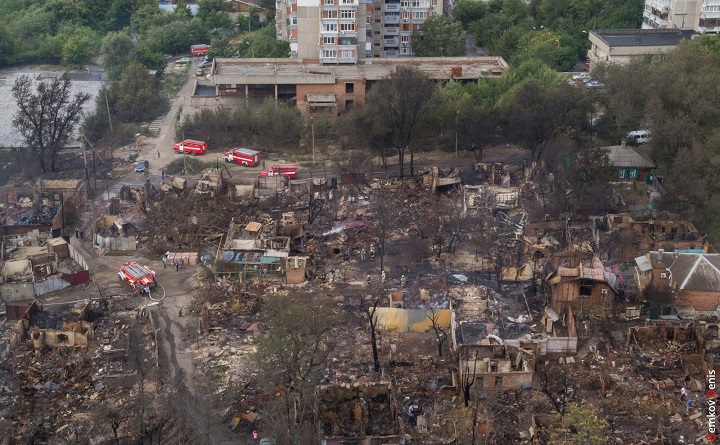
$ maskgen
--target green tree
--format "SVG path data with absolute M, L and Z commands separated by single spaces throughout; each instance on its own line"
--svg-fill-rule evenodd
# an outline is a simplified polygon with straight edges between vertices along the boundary
M 434 83 L 416 69 L 409 67 L 398 67 L 395 73 L 391 74 L 389 78 L 377 82 L 370 90 L 367 96 L 366 106 L 369 128 L 375 128 L 375 135 L 367 131 L 367 137 L 371 139 L 379 136 L 397 151 L 400 170 L 400 178 L 404 177 L 405 154 L 410 149 L 410 174 L 414 175 L 414 145 L 427 121 L 432 114 L 432 107 L 437 105 L 439 98 L 434 97 L 435 87 Z
M 425 57 L 452 57 L 465 55 L 466 51 L 465 36 L 461 23 L 443 16 L 433 16 L 426 20 L 422 27 L 422 31 L 414 31 L 412 37 L 411 41 L 413 52 L 416 56 Z
M 0 67 L 8 65 L 11 63 L 16 52 L 16 47 L 17 43 L 14 37 L 6 27 L 0 24 Z
M 203 23 L 206 28 L 211 30 L 216 29 L 227 28 L 232 26 L 232 21 L 224 11 L 224 0 L 198 0 L 198 12 L 197 16 Z
M 609 423 L 600 414 L 597 409 L 588 403 L 584 401 L 579 405 L 569 405 L 566 410 L 565 416 L 562 417 L 562 427 L 551 428 L 548 444 L 591 445 L 603 445 L 611 442 L 608 433 Z
M 173 13 L 173 15 L 182 20 L 190 20 L 192 17 L 192 13 L 185 1 L 180 0 L 176 3 L 176 7 Z
M 257 58 L 288 58 L 290 54 L 290 47 L 288 42 L 281 40 L 275 39 L 275 31 L 274 27 L 266 27 L 250 35 L 250 39 L 246 40 L 246 44 L 239 47 L 243 58 L 248 58 L 252 57 Z
M 57 78 L 37 84 L 33 93 L 33 80 L 28 76 L 23 75 L 17 78 L 12 89 L 12 93 L 17 105 L 18 109 L 13 118 L 13 126 L 20 134 L 29 153 L 38 161 L 42 173 L 56 172 L 56 165 L 57 153 L 64 148 L 72 133 L 82 117 L 82 109 L 86 102 L 90 100 L 90 95 L 86 93 L 78 93 L 71 95 L 70 80 Z
M 106 35 L 102 42 L 101 49 L 102 64 L 109 79 L 114 80 L 119 79 L 123 71 L 126 67 L 135 57 L 135 47 L 130 36 L 124 32 L 111 32 Z
M 160 97 L 160 90 L 157 79 L 148 72 L 147 68 L 139 63 L 132 63 L 123 70 L 121 79 L 110 86 L 110 94 L 112 107 L 115 111 L 115 117 L 125 122 L 141 122 L 153 118 L 166 107 L 166 100 Z
M 471 23 L 482 19 L 487 12 L 488 8 L 487 3 L 481 0 L 457 0 L 452 12 L 453 18 L 462 24 L 463 28 L 467 29 Z
M 62 60 L 65 65 L 80 65 L 88 63 L 97 52 L 97 35 L 90 27 L 81 27 L 68 30 L 72 33 L 66 39 L 62 46 Z

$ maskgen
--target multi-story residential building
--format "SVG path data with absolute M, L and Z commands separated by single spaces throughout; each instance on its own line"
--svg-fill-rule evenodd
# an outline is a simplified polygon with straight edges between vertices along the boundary
M 443 0 L 276 0 L 276 20 L 277 38 L 290 41 L 291 57 L 306 59 L 318 59 L 323 64 L 353 64 L 362 59 L 373 57 L 377 58 L 405 56 L 412 56 L 411 37 L 413 31 L 422 29 L 422 25 L 427 18 L 442 13 Z
M 644 7 L 642 29 L 670 29 L 693 30 L 699 33 L 718 33 L 720 29 L 720 0 L 645 0 Z

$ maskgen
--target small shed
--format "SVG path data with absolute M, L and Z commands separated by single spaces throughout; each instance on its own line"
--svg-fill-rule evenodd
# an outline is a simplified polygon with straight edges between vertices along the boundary
M 70 257 L 69 251 L 68 244 L 63 238 L 59 237 L 57 238 L 48 239 L 47 243 L 48 253 L 52 254 L 53 253 L 57 254 L 58 261 Z
M 647 176 L 651 174 L 656 165 L 650 158 L 647 150 L 643 147 L 635 147 L 627 146 L 624 142 L 618 146 L 603 147 L 608 151 L 609 164 L 613 167 L 617 168 L 619 180 L 637 180 L 644 181 Z

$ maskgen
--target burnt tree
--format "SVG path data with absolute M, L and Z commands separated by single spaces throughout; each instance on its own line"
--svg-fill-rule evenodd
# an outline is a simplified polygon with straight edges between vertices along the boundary
M 33 80 L 28 76 L 24 75 L 17 78 L 12 88 L 12 94 L 18 108 L 12 122 L 14 129 L 18 131 L 23 140 L 25 147 L 37 160 L 42 173 L 57 172 L 56 164 L 58 152 L 64 148 L 80 120 L 82 116 L 82 108 L 90 99 L 90 95 L 86 93 L 78 93 L 71 95 L 71 85 L 69 80 L 56 78 L 48 81 L 39 82 L 33 90 Z
M 443 347 L 446 342 L 448 338 L 447 332 L 439 325 L 439 314 L 436 314 L 434 309 L 431 308 L 431 314 L 426 317 L 430 319 L 432 328 L 436 337 L 436 340 L 438 348 L 438 353 L 441 358 L 443 355 Z
M 381 188 L 371 198 L 371 210 L 375 219 L 375 225 L 371 240 L 375 248 L 380 261 L 380 271 L 384 271 L 384 261 L 386 254 L 399 243 L 403 240 L 393 236 L 393 231 L 404 226 L 407 220 L 403 202 Z
M 379 373 L 380 369 L 380 364 L 377 343 L 377 324 L 378 320 L 377 315 L 377 310 L 380 299 L 379 297 L 367 297 L 361 294 L 359 298 L 359 306 L 369 328 L 371 339 L 373 357 L 374 371 Z

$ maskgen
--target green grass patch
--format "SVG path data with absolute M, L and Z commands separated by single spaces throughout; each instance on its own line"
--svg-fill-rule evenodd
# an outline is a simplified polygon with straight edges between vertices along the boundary
M 185 166 L 187 170 L 187 174 L 196 174 L 203 170 L 210 168 L 214 168 L 216 165 L 216 160 L 204 161 L 188 155 L 182 155 L 186 157 L 184 161 L 181 156 L 166 165 L 166 175 L 179 175 Z

